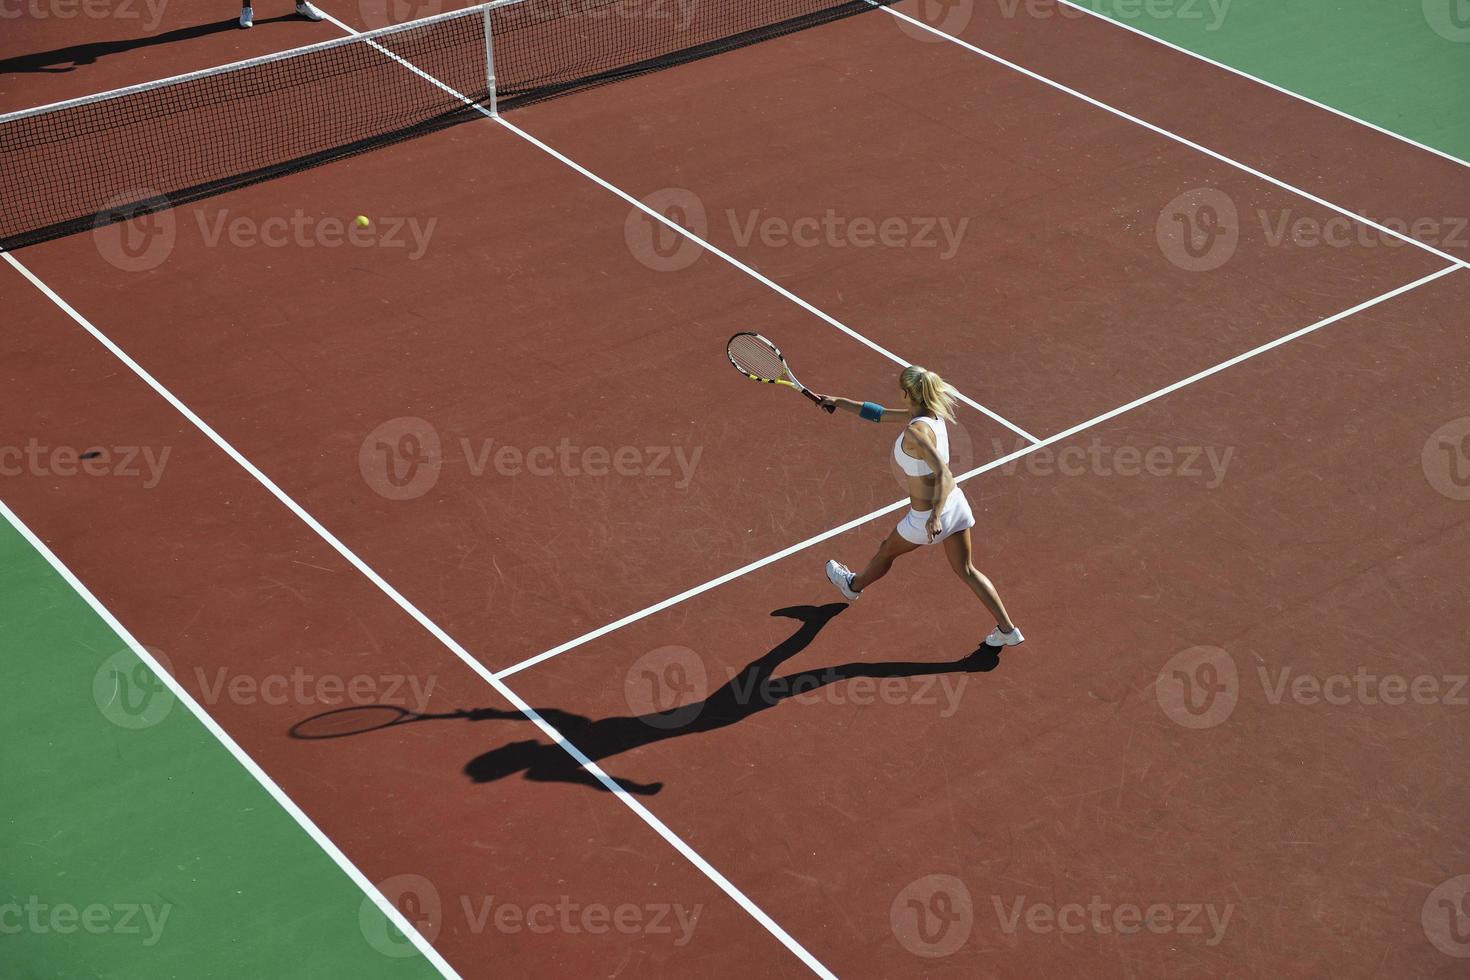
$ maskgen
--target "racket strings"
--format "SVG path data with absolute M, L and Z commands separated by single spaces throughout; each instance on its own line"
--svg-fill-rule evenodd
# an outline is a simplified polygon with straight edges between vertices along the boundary
M 730 340 L 728 347 L 728 352 L 731 359 L 741 370 L 754 376 L 770 380 L 779 380 L 785 375 L 784 366 L 778 352 L 766 341 L 759 337 L 748 334 L 740 334 Z

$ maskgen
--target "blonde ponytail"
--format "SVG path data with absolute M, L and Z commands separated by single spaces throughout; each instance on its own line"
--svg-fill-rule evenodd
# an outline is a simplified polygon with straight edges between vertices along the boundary
M 915 364 L 904 369 L 900 378 L 900 385 L 913 401 L 920 405 L 926 411 L 951 422 L 955 420 L 953 408 L 954 402 L 954 389 L 936 373 Z

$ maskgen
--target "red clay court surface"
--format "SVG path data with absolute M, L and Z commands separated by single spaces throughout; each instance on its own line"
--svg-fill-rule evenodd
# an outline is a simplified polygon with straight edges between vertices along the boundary
M 130 360 L 126 362 L 15 272 L 6 273 L 3 405 L 47 444 L 171 446 L 170 468 L 158 485 L 12 479 L 7 501 L 136 637 L 166 654 L 185 687 L 223 667 L 234 674 L 403 675 L 434 685 L 425 712 L 485 711 L 326 741 L 290 738 L 309 708 L 210 700 L 210 713 L 464 976 L 1460 976 L 1464 967 L 1427 943 L 1420 916 L 1430 890 L 1466 866 L 1463 706 L 1331 702 L 1291 694 L 1296 676 L 1448 677 L 1464 669 L 1464 503 L 1428 473 L 1434 433 L 1465 414 L 1470 250 L 1406 245 L 1376 231 L 1337 248 L 1273 240 L 1258 214 L 1329 222 L 1337 213 L 1291 188 L 1368 217 L 1449 213 L 1470 194 L 1470 171 L 1089 18 L 1004 18 L 982 8 L 964 39 L 1200 146 L 1186 145 L 882 11 L 443 132 L 115 228 L 23 249 L 15 258 Z M 989 625 L 936 554 L 911 556 L 858 604 L 838 603 L 820 568 L 828 556 L 859 565 L 893 523 L 900 489 L 884 462 L 892 432 L 817 414 L 801 399 L 749 386 L 723 363 L 722 343 L 741 328 L 772 335 L 813 388 L 888 399 L 901 357 L 936 369 L 990 414 L 962 405 L 953 466 L 976 509 L 977 565 L 993 577 L 1029 641 L 996 657 L 975 652 Z M 336 28 L 294 23 L 210 34 L 4 90 L 3 110 L 327 38 Z M 690 930 L 506 932 L 466 919 L 458 899 L 491 896 L 698 911 Z M 242 218 L 252 227 L 295 216 L 403 219 L 405 248 L 237 247 L 210 237 Z M 792 244 L 759 225 L 828 216 L 966 226 L 956 248 Z M 639 476 L 487 472 L 483 452 L 567 445 L 635 452 Z M 1202 201 L 1236 207 L 1240 239 L 1215 268 L 1160 230 Z M 518 709 L 526 704 L 625 790 L 616 795 Z M 719 253 L 657 224 L 607 184 L 682 221 Z M 151 240 L 162 221 L 177 239 L 160 262 L 116 247 Z M 373 25 L 328 0 L 320 6 L 357 29 Z M 648 715 L 682 704 L 681 724 Z

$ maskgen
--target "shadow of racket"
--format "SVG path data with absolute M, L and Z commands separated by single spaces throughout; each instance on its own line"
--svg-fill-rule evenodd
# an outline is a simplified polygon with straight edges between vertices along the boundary
M 344 707 L 321 713 L 298 722 L 288 730 L 292 738 L 307 740 L 320 740 L 338 738 L 386 729 L 416 722 L 435 720 L 477 720 L 502 717 L 505 713 L 490 709 L 458 710 L 440 713 L 422 713 L 398 706 L 374 704 Z

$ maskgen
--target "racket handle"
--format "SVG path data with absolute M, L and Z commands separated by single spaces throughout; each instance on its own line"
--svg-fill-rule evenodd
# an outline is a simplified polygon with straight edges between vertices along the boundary
M 826 404 L 823 397 L 806 389 L 802 389 L 804 394 L 808 396 L 817 405 L 830 414 L 835 414 L 836 404 Z

